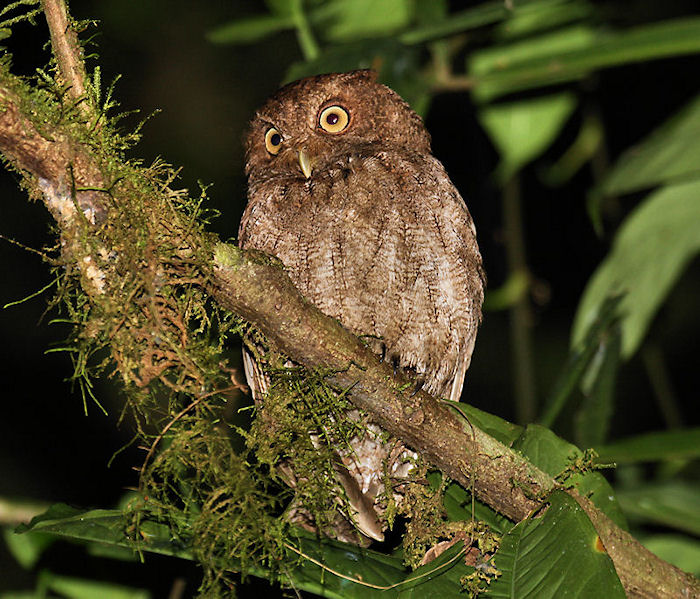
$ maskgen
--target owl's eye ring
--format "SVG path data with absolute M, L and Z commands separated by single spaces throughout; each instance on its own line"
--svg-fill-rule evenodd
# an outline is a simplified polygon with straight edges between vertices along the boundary
M 265 137 L 265 145 L 267 150 L 270 154 L 275 155 L 280 151 L 282 144 L 282 136 L 276 128 L 272 127 L 267 130 Z
M 319 125 L 325 132 L 337 134 L 345 130 L 349 124 L 350 116 L 347 110 L 337 104 L 326 108 L 321 111 L 319 117 Z

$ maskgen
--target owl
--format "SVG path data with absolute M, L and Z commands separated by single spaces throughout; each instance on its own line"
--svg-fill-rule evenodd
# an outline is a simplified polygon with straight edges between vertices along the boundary
M 437 159 L 431 155 L 430 137 L 421 119 L 397 93 L 377 82 L 375 72 L 363 70 L 310 77 L 285 85 L 254 114 L 246 140 L 246 172 L 248 179 L 248 202 L 239 228 L 239 245 L 277 256 L 299 291 L 320 310 L 363 339 L 378 356 L 402 370 L 433 396 L 459 401 L 480 322 L 485 280 L 473 222 L 465 203 Z M 354 542 L 383 539 L 387 496 L 386 472 L 397 481 L 407 474 L 411 451 L 369 423 L 365 433 L 352 440 L 352 451 L 340 450 L 335 470 L 349 506 L 342 513 L 352 526 L 338 526 L 331 536 Z M 250 350 L 243 350 L 246 375 L 256 401 L 261 402 L 269 384 Z

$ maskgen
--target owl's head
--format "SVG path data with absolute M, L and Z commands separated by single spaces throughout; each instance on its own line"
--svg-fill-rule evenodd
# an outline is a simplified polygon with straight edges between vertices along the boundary
M 399 95 L 387 87 L 376 82 L 376 73 L 367 70 L 326 74 L 298 80 L 283 87 L 256 112 L 248 132 L 246 146 L 247 153 L 246 170 L 248 175 L 257 178 L 281 177 L 309 178 L 353 154 L 361 153 L 365 155 L 381 148 L 404 148 L 412 152 L 430 153 L 430 138 L 420 118 Z

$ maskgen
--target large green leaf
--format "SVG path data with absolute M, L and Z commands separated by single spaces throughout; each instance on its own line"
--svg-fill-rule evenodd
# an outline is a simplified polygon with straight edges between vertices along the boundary
M 516 102 L 492 105 L 482 109 L 479 114 L 479 119 L 496 147 L 501 159 L 498 169 L 499 179 L 505 181 L 549 147 L 576 106 L 577 101 L 573 94 L 561 93 Z
M 551 31 L 555 29 L 590 16 L 593 12 L 593 7 L 586 0 L 538 0 L 534 2 L 519 2 L 513 6 L 513 10 L 511 16 L 496 27 L 496 34 L 499 39 L 519 38 L 542 31 Z
M 473 97 L 481 103 L 522 88 L 535 87 L 552 83 L 552 74 L 545 77 L 538 73 L 527 78 L 527 65 L 553 61 L 555 57 L 568 55 L 583 49 L 590 48 L 596 35 L 589 24 L 577 24 L 545 33 L 524 40 L 502 45 L 496 44 L 472 53 L 468 59 L 468 72 L 475 82 Z M 520 78 L 516 77 L 521 70 L 525 72 Z
M 150 599 L 151 595 L 150 591 L 125 586 L 113 583 L 60 575 L 48 572 L 42 572 L 39 579 L 40 592 L 36 594 L 40 597 L 44 597 L 46 591 L 52 591 L 67 599 Z
M 407 44 L 415 44 L 440 38 L 500 21 L 508 17 L 511 13 L 501 0 L 485 2 L 466 10 L 450 14 L 444 19 L 423 26 L 410 29 L 400 36 L 400 42 Z
M 582 509 L 573 498 L 559 491 L 552 494 L 549 507 L 542 517 L 527 519 L 518 524 L 502 539 L 500 548 L 494 559 L 495 565 L 501 572 L 501 576 L 492 583 L 486 595 L 493 598 L 522 599 L 557 599 L 574 598 L 578 599 L 625 598 L 625 593 L 609 556 L 598 548 L 598 537 L 595 529 Z
M 445 404 L 455 409 L 459 409 L 468 420 L 469 424 L 480 429 L 509 447 L 523 432 L 523 427 L 509 422 L 499 417 L 474 407 L 468 404 L 455 404 L 445 400 Z
M 700 458 L 700 427 L 680 430 L 673 430 L 649 433 L 624 439 L 595 448 L 601 462 L 615 462 L 620 464 L 696 458 Z
M 402 563 L 400 558 L 342 543 L 318 538 L 299 530 L 299 536 L 291 539 L 288 545 L 288 561 L 283 569 L 272 572 L 259 564 L 248 570 L 249 574 L 294 585 L 297 589 L 312 592 L 324 597 L 339 599 L 343 598 L 386 597 L 389 590 L 395 596 L 417 599 L 432 597 L 437 593 L 448 596 L 460 593 L 460 578 L 474 570 L 463 563 L 459 546 L 445 553 L 429 564 L 411 572 Z M 193 560 L 193 553 L 179 540 L 173 538 L 168 527 L 148 520 L 142 521 L 138 544 L 127 536 L 129 521 L 120 510 L 96 510 L 84 512 L 59 504 L 17 530 L 48 533 L 69 538 L 115 545 L 145 552 L 153 552 Z M 229 560 L 221 567 L 235 569 L 235 564 Z
M 616 499 L 613 489 L 602 474 L 591 469 L 592 465 L 587 463 L 581 450 L 564 440 L 548 429 L 538 425 L 528 425 L 519 439 L 514 443 L 513 447 L 528 458 L 533 464 L 565 485 L 575 489 L 582 495 L 587 497 L 620 527 L 626 528 L 627 524 L 623 513 Z
M 648 137 L 625 152 L 605 178 L 600 191 L 604 195 L 620 194 L 639 190 L 681 179 L 700 178 L 700 96 L 696 96 L 687 106 Z
M 611 420 L 614 412 L 615 384 L 619 365 L 620 347 L 621 341 L 619 327 L 615 326 L 601 340 L 599 347 L 588 368 L 585 376 L 581 382 L 581 389 L 584 396 L 576 416 L 576 441 L 580 446 L 589 447 L 604 442 L 608 435 Z
M 344 42 L 367 38 L 387 35 L 407 26 L 413 17 L 414 3 L 410 0 L 328 0 L 309 16 L 318 24 L 316 31 L 325 38 L 337 42 Z
M 400 36 L 400 42 L 407 44 L 417 44 L 500 22 L 499 37 L 517 36 L 543 29 L 549 29 L 588 15 L 590 11 L 589 5 L 585 2 L 566 0 L 521 0 L 510 6 L 500 0 L 489 2 L 483 2 L 471 8 L 449 14 L 443 18 L 418 27 L 411 28 Z
M 261 15 L 229 22 L 214 29 L 207 33 L 207 38 L 210 42 L 220 44 L 249 44 L 265 38 L 277 32 L 294 28 L 294 21 L 291 16 L 269 15 Z
M 615 325 L 620 298 L 612 297 L 605 302 L 596 318 L 589 328 L 581 343 L 577 344 L 571 349 L 566 362 L 552 390 L 545 403 L 542 416 L 539 423 L 544 426 L 549 428 L 553 427 L 556 419 L 575 392 L 584 377 L 590 378 L 589 368 L 595 357 L 606 350 L 602 349 L 610 336 L 612 327 Z M 599 368 L 595 368 L 595 374 L 601 374 L 606 373 Z M 591 383 L 598 379 L 596 375 Z
M 700 540 L 681 535 L 661 534 L 650 536 L 640 539 L 644 546 L 662 559 L 685 571 L 692 573 L 697 577 L 700 576 Z
M 626 515 L 632 520 L 664 525 L 696 535 L 700 535 L 700 488 L 699 484 L 677 482 L 655 483 L 618 491 L 618 500 Z
M 700 52 L 700 17 L 687 17 L 682 19 L 665 21 L 621 31 L 596 31 L 585 25 L 575 26 L 505 46 L 496 46 L 470 56 L 469 72 L 475 79 L 475 97 L 482 101 L 516 91 L 544 86 L 578 79 L 595 70 L 625 64 L 666 57 Z
M 642 340 L 653 317 L 686 265 L 700 250 L 700 180 L 664 188 L 652 194 L 629 215 L 616 234 L 612 249 L 587 284 L 575 318 L 572 336 L 572 346 L 579 344 L 607 298 L 625 293 L 620 303 L 622 339 L 622 355 L 627 358 L 635 352 Z

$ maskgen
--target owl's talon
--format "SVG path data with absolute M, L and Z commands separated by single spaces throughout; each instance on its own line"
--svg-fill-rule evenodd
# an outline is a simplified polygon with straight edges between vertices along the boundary
M 399 358 L 395 356 L 391 356 L 391 361 L 393 369 L 393 375 L 396 376 L 400 367 Z

